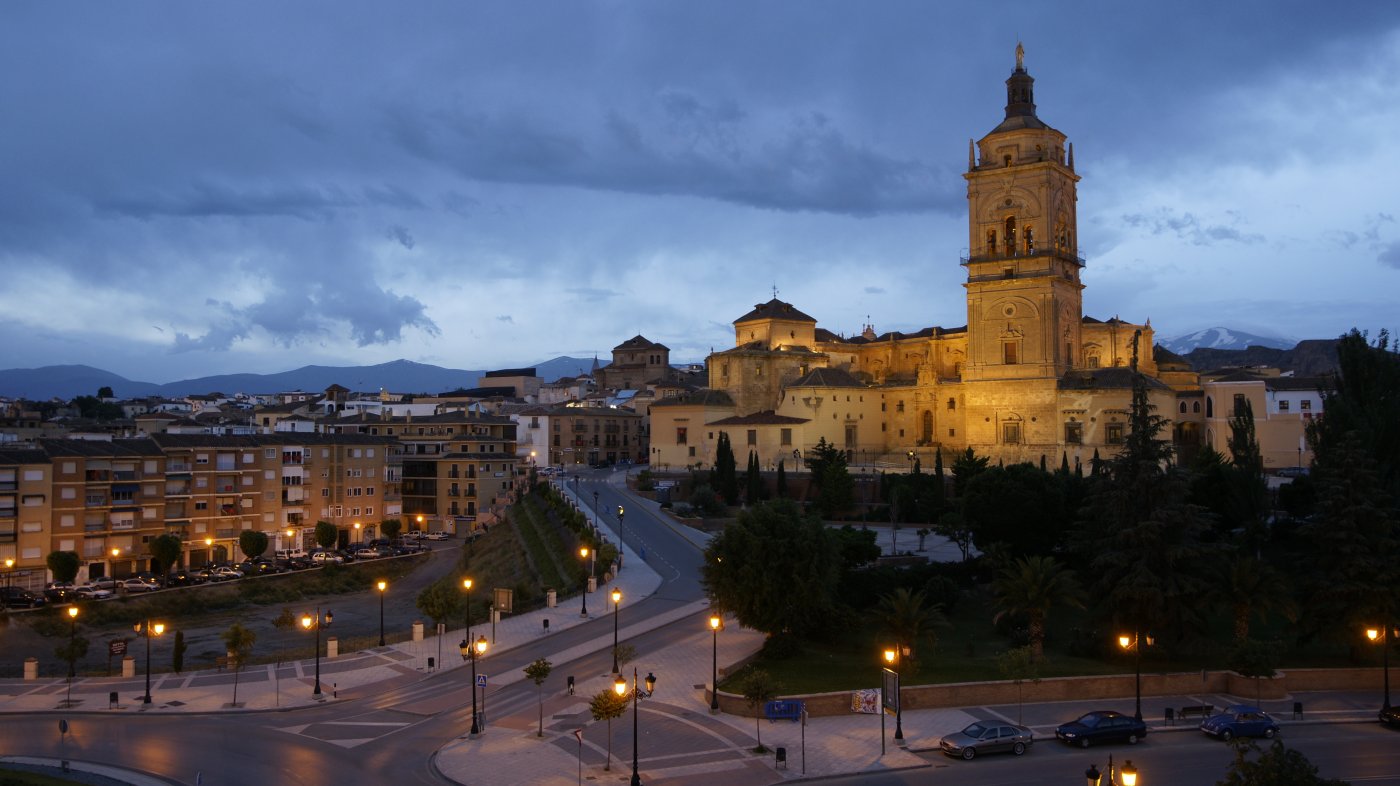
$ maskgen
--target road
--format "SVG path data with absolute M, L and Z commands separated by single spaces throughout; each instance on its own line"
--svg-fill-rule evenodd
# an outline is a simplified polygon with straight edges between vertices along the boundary
M 834 786 L 911 786 L 937 781 L 969 786 L 1036 786 L 1049 783 L 1082 783 L 1087 768 L 1094 764 L 1106 777 L 1108 756 L 1113 755 L 1116 767 L 1130 759 L 1139 772 L 1139 785 L 1208 786 L 1222 780 L 1234 755 L 1231 746 L 1194 732 L 1153 735 L 1137 746 L 1117 745 L 1082 750 L 1062 745 L 1053 739 L 1037 741 L 1028 755 L 985 757 L 967 763 L 932 751 L 925 756 L 933 769 L 827 779 L 822 782 Z M 1374 723 L 1358 724 L 1331 724 L 1291 727 L 1283 744 L 1302 751 L 1326 778 L 1339 778 L 1353 784 L 1400 786 L 1400 734 Z
M 388 781 L 398 785 L 447 783 L 431 766 L 432 755 L 444 744 L 464 734 L 470 723 L 469 671 L 457 669 L 374 695 L 291 711 L 237 715 L 104 717 L 100 712 L 68 715 L 70 733 L 61 741 L 55 716 L 0 715 L 0 753 L 74 758 L 108 763 L 163 776 L 177 783 L 192 783 L 200 771 L 205 785 L 262 783 L 319 786 Z M 615 511 L 618 504 L 627 506 L 625 539 L 662 578 L 656 593 L 633 607 L 633 614 L 650 615 L 671 610 L 700 598 L 700 550 L 607 482 L 607 474 L 580 473 L 580 488 L 589 503 L 596 489 L 602 510 Z M 593 620 L 497 656 L 489 656 L 481 667 L 499 674 L 517 672 L 537 657 L 548 657 L 611 631 L 614 621 L 603 613 Z M 489 694 L 486 719 L 531 705 L 537 700 L 533 684 L 522 682 Z M 695 622 L 684 620 L 632 639 L 639 652 L 658 647 L 695 633 Z M 611 654 L 605 650 L 569 662 L 555 663 L 556 674 L 599 675 L 611 670 Z

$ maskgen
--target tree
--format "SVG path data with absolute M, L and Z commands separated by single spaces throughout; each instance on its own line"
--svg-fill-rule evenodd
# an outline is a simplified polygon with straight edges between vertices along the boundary
M 1103 598 L 1118 623 L 1143 631 L 1149 627 L 1178 634 L 1204 626 L 1204 611 L 1222 549 L 1206 540 L 1211 521 L 1203 509 L 1189 503 L 1184 473 L 1173 465 L 1171 445 L 1159 436 L 1169 423 L 1155 413 L 1148 397 L 1146 377 L 1138 371 L 1135 336 L 1132 364 L 1132 395 L 1129 416 L 1129 430 L 1122 451 L 1093 477 L 1094 488 L 1085 504 L 1074 541 L 1076 549 L 1085 556 L 1097 581 L 1096 595 Z
M 159 565 L 161 570 L 168 576 L 180 559 L 184 545 L 183 541 L 178 535 L 167 533 L 152 538 L 148 544 L 148 550 Z
M 185 654 L 188 648 L 183 630 L 176 630 L 172 650 L 172 669 L 176 674 L 180 674 L 183 669 Z
M 831 517 L 849 508 L 854 500 L 854 482 L 849 473 L 846 463 L 843 456 L 840 461 L 833 461 L 826 464 L 821 477 L 818 504 L 824 516 Z
M 1379 486 L 1386 490 L 1392 501 L 1400 499 L 1400 394 L 1400 343 L 1392 341 L 1388 331 L 1381 330 L 1375 342 L 1368 342 L 1367 335 L 1354 329 L 1339 339 L 1337 347 L 1339 372 L 1333 379 L 1333 388 L 1324 394 L 1325 418 L 1314 418 L 1308 422 L 1308 441 L 1314 452 L 1316 464 L 1325 467 L 1338 465 L 1346 459 L 1333 455 L 1336 451 L 1345 449 L 1347 436 L 1356 441 L 1355 447 L 1374 461 Z
M 101 399 L 107 399 L 114 398 L 114 394 L 113 389 L 109 386 L 101 386 L 97 393 L 97 397 Z
M 811 632 L 829 623 L 834 605 L 834 591 L 840 575 L 840 556 L 831 537 L 817 519 L 804 515 L 791 500 L 774 500 L 740 512 L 737 519 L 711 540 L 705 551 L 702 578 L 708 595 L 716 605 L 734 613 L 741 625 L 770 634 Z
M 1237 642 L 1230 655 L 1229 668 L 1242 676 L 1254 679 L 1256 687 L 1256 704 L 1261 701 L 1260 678 L 1272 678 L 1276 676 L 1276 668 L 1280 660 L 1280 646 L 1275 642 L 1268 642 L 1252 639 Z
M 46 565 L 52 574 L 54 582 L 73 582 L 76 578 L 81 566 L 81 559 L 76 551 L 53 551 L 46 556 Z
M 1254 549 L 1260 548 L 1264 539 L 1264 520 L 1269 505 L 1267 485 L 1263 468 L 1263 460 L 1257 440 L 1252 404 L 1245 397 L 1229 421 L 1230 434 L 1228 445 L 1231 452 L 1232 470 L 1230 474 L 1232 511 L 1233 517 L 1243 529 L 1247 543 Z
M 591 698 L 589 702 L 589 707 L 591 715 L 595 721 L 606 720 L 608 741 L 605 764 L 605 770 L 610 770 L 611 758 L 611 720 L 620 716 L 626 711 L 628 704 L 628 697 L 624 695 L 618 695 L 613 689 L 605 689 Z
M 759 709 L 767 702 L 774 699 L 782 689 L 780 684 L 765 671 L 758 668 L 750 668 L 741 685 L 741 693 L 750 709 L 755 713 L 757 746 L 752 750 L 756 753 L 763 753 L 767 752 L 761 741 L 761 722 L 763 714 Z
M 1039 662 L 1044 656 L 1045 623 L 1050 610 L 1057 606 L 1084 607 L 1084 595 L 1071 571 L 1063 567 L 1053 556 L 1033 555 L 1018 560 L 1002 570 L 993 585 L 1000 608 L 993 623 L 1008 615 L 1026 615 L 1030 651 L 1034 661 Z
M 977 456 L 972 448 L 968 447 L 964 453 L 959 454 L 953 465 L 952 469 L 955 496 L 961 498 L 970 480 L 988 468 L 989 456 Z
M 749 504 L 753 504 L 762 500 L 765 496 L 760 464 L 756 452 L 750 450 L 746 475 L 746 499 Z
M 991 468 L 978 473 L 966 483 L 963 498 L 963 515 L 972 532 L 974 544 L 984 552 L 997 544 L 1013 557 L 1050 553 L 1064 541 L 1063 533 L 1067 530 L 1062 491 L 1054 477 L 1029 464 L 1018 464 L 1005 468 Z
M 1317 767 L 1313 765 L 1302 752 L 1284 747 L 1282 741 L 1274 740 L 1266 750 L 1261 751 L 1255 742 L 1239 745 L 1235 749 L 1235 758 L 1223 779 L 1217 782 L 1216 786 L 1348 786 L 1347 782 L 1339 779 L 1324 779 L 1319 776 Z M 1253 761 L 1248 757 L 1254 753 Z
M 738 486 L 736 470 L 736 461 L 727 432 L 721 430 L 717 441 L 715 462 L 711 475 L 711 484 L 715 490 L 728 505 L 738 504 Z
M 845 454 L 837 449 L 833 444 L 827 442 L 823 436 L 814 448 L 807 455 L 805 460 L 811 475 L 812 482 L 820 487 L 829 466 L 836 463 L 845 464 Z
M 267 534 L 256 530 L 243 530 L 239 536 L 239 546 L 244 555 L 250 559 L 258 557 L 265 553 L 269 543 Z
M 1016 684 L 1018 697 L 1018 724 L 1022 724 L 1022 686 L 1024 682 L 1029 681 L 1035 684 L 1040 682 L 1038 665 L 1041 658 L 1035 654 L 1030 645 L 1007 650 L 996 657 L 998 668 L 1004 677 Z
M 1291 620 L 1296 618 L 1296 607 L 1290 596 L 1288 585 L 1283 574 L 1268 564 L 1248 553 L 1239 553 L 1232 562 L 1224 584 L 1218 586 L 1219 601 L 1231 605 L 1234 641 L 1237 646 L 1249 639 L 1251 618 L 1255 614 L 1267 614 L 1273 612 L 1282 612 Z
M 433 620 L 435 624 L 445 622 L 455 616 L 463 615 L 465 609 L 464 598 L 455 581 L 445 578 L 437 581 L 422 590 L 416 598 L 416 607 Z
M 76 663 L 87 655 L 90 645 L 89 640 L 85 637 L 74 635 L 64 638 L 62 643 L 55 647 L 54 654 L 59 659 L 68 663 L 70 679 L 75 673 Z
M 321 548 L 326 549 L 332 548 L 338 542 L 339 536 L 339 529 L 332 523 L 324 521 L 319 521 L 315 523 L 314 532 L 314 540 Z
M 933 530 L 959 547 L 963 561 L 967 562 L 972 542 L 972 531 L 961 513 L 957 511 L 950 511 L 943 514 L 934 525 Z
M 230 707 L 238 708 L 237 696 L 239 677 L 242 668 L 249 658 L 256 640 L 256 633 L 252 629 L 246 628 L 239 623 L 235 623 L 220 635 L 228 656 L 228 664 L 234 674 L 233 695 Z
M 926 539 L 931 532 L 930 528 L 921 528 L 916 531 L 916 535 L 918 536 L 918 546 L 917 550 L 920 552 L 925 552 L 925 543 Z
M 701 516 L 710 517 L 719 516 L 725 514 L 725 508 L 720 498 L 709 485 L 700 485 L 694 489 L 688 502 Z
M 876 532 L 866 529 L 857 529 L 849 525 L 844 525 L 838 529 L 826 529 L 827 534 L 832 537 L 840 553 L 842 567 L 846 570 L 851 570 L 876 561 L 881 555 L 881 551 L 876 542 Z
M 927 643 L 930 649 L 936 644 L 935 629 L 951 627 L 940 605 L 929 603 L 926 593 L 922 590 L 915 592 L 906 587 L 900 587 L 882 597 L 874 615 L 883 630 L 893 637 L 895 643 L 905 655 L 905 662 L 909 663 L 912 671 L 917 671 L 919 663 L 918 654 L 920 644 Z
M 543 719 L 542 691 L 541 687 L 544 681 L 549 677 L 553 667 L 550 661 L 542 657 L 532 662 L 524 669 L 524 673 L 527 678 L 534 682 L 537 688 L 537 696 L 539 711 L 539 726 L 536 737 L 542 737 Z
M 380 524 L 380 532 L 383 537 L 393 540 L 398 538 L 402 530 L 403 525 L 400 519 L 394 518 L 383 520 Z
M 778 461 L 777 472 L 775 484 L 775 496 L 780 499 L 788 497 L 789 493 L 786 476 L 785 468 L 783 459 Z

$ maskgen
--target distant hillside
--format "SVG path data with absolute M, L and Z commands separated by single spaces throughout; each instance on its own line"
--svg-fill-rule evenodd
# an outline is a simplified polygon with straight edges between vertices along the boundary
M 1336 339 L 1300 341 L 1293 349 L 1281 349 L 1259 346 L 1252 346 L 1246 349 L 1216 349 L 1201 347 L 1183 355 L 1197 371 L 1208 371 L 1230 367 L 1267 366 L 1293 372 L 1299 376 L 1317 376 L 1336 372 L 1338 361 Z
M 476 387 L 485 371 L 452 369 L 402 360 L 377 365 L 340 367 L 310 366 L 273 374 L 238 373 L 203 377 L 160 384 L 130 380 L 111 372 L 82 365 L 0 370 L 0 396 L 19 397 L 37 400 L 56 398 L 67 400 L 80 395 L 94 395 L 102 386 L 111 387 L 117 398 L 137 398 L 149 396 L 181 397 L 192 394 L 219 393 L 268 393 L 295 390 L 319 393 L 334 383 L 358 392 L 373 392 L 382 389 L 403 393 L 438 393 L 456 389 Z M 515 366 L 536 369 L 537 376 L 546 382 L 590 372 L 594 359 L 562 356 L 536 364 Z

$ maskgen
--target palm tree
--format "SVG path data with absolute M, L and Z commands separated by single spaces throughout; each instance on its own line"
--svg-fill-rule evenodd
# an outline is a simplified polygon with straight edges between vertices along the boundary
M 1283 574 L 1271 566 L 1248 554 L 1241 552 L 1231 564 L 1227 577 L 1227 583 L 1221 588 L 1222 600 L 1231 604 L 1235 645 L 1242 645 L 1249 639 L 1251 617 L 1255 614 L 1266 615 L 1273 612 L 1283 613 L 1290 620 L 1296 619 L 1297 609 L 1291 597 Z
M 1084 607 L 1084 595 L 1073 573 L 1051 556 L 1032 555 L 1018 560 L 1001 571 L 993 584 L 1000 610 L 994 619 L 994 623 L 1008 615 L 1025 614 L 1028 619 L 1028 634 L 1033 660 L 1043 660 L 1043 644 L 1045 636 L 1045 621 L 1051 608 L 1058 606 Z
M 901 587 L 882 597 L 876 611 L 876 617 L 884 630 L 891 634 L 900 648 L 909 651 L 905 659 L 917 668 L 914 645 L 921 640 L 928 640 L 931 645 L 934 639 L 934 629 L 951 627 L 939 604 L 930 604 L 924 591 L 913 592 L 907 588 Z

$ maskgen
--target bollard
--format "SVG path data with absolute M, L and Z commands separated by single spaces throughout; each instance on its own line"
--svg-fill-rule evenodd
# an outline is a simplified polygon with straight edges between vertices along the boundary
M 38 660 L 34 657 L 27 657 L 24 662 L 24 680 L 30 681 L 38 679 Z
M 567 677 L 567 689 L 568 695 L 572 696 L 575 695 L 575 677 L 571 675 Z
M 338 655 L 338 639 L 335 637 L 329 637 L 326 641 L 326 659 L 335 659 Z
M 587 592 L 591 593 L 596 592 L 597 588 L 597 576 L 589 576 L 587 583 Z
M 412 640 L 415 642 L 421 642 L 424 638 L 424 623 L 421 621 L 414 621 L 412 624 Z

